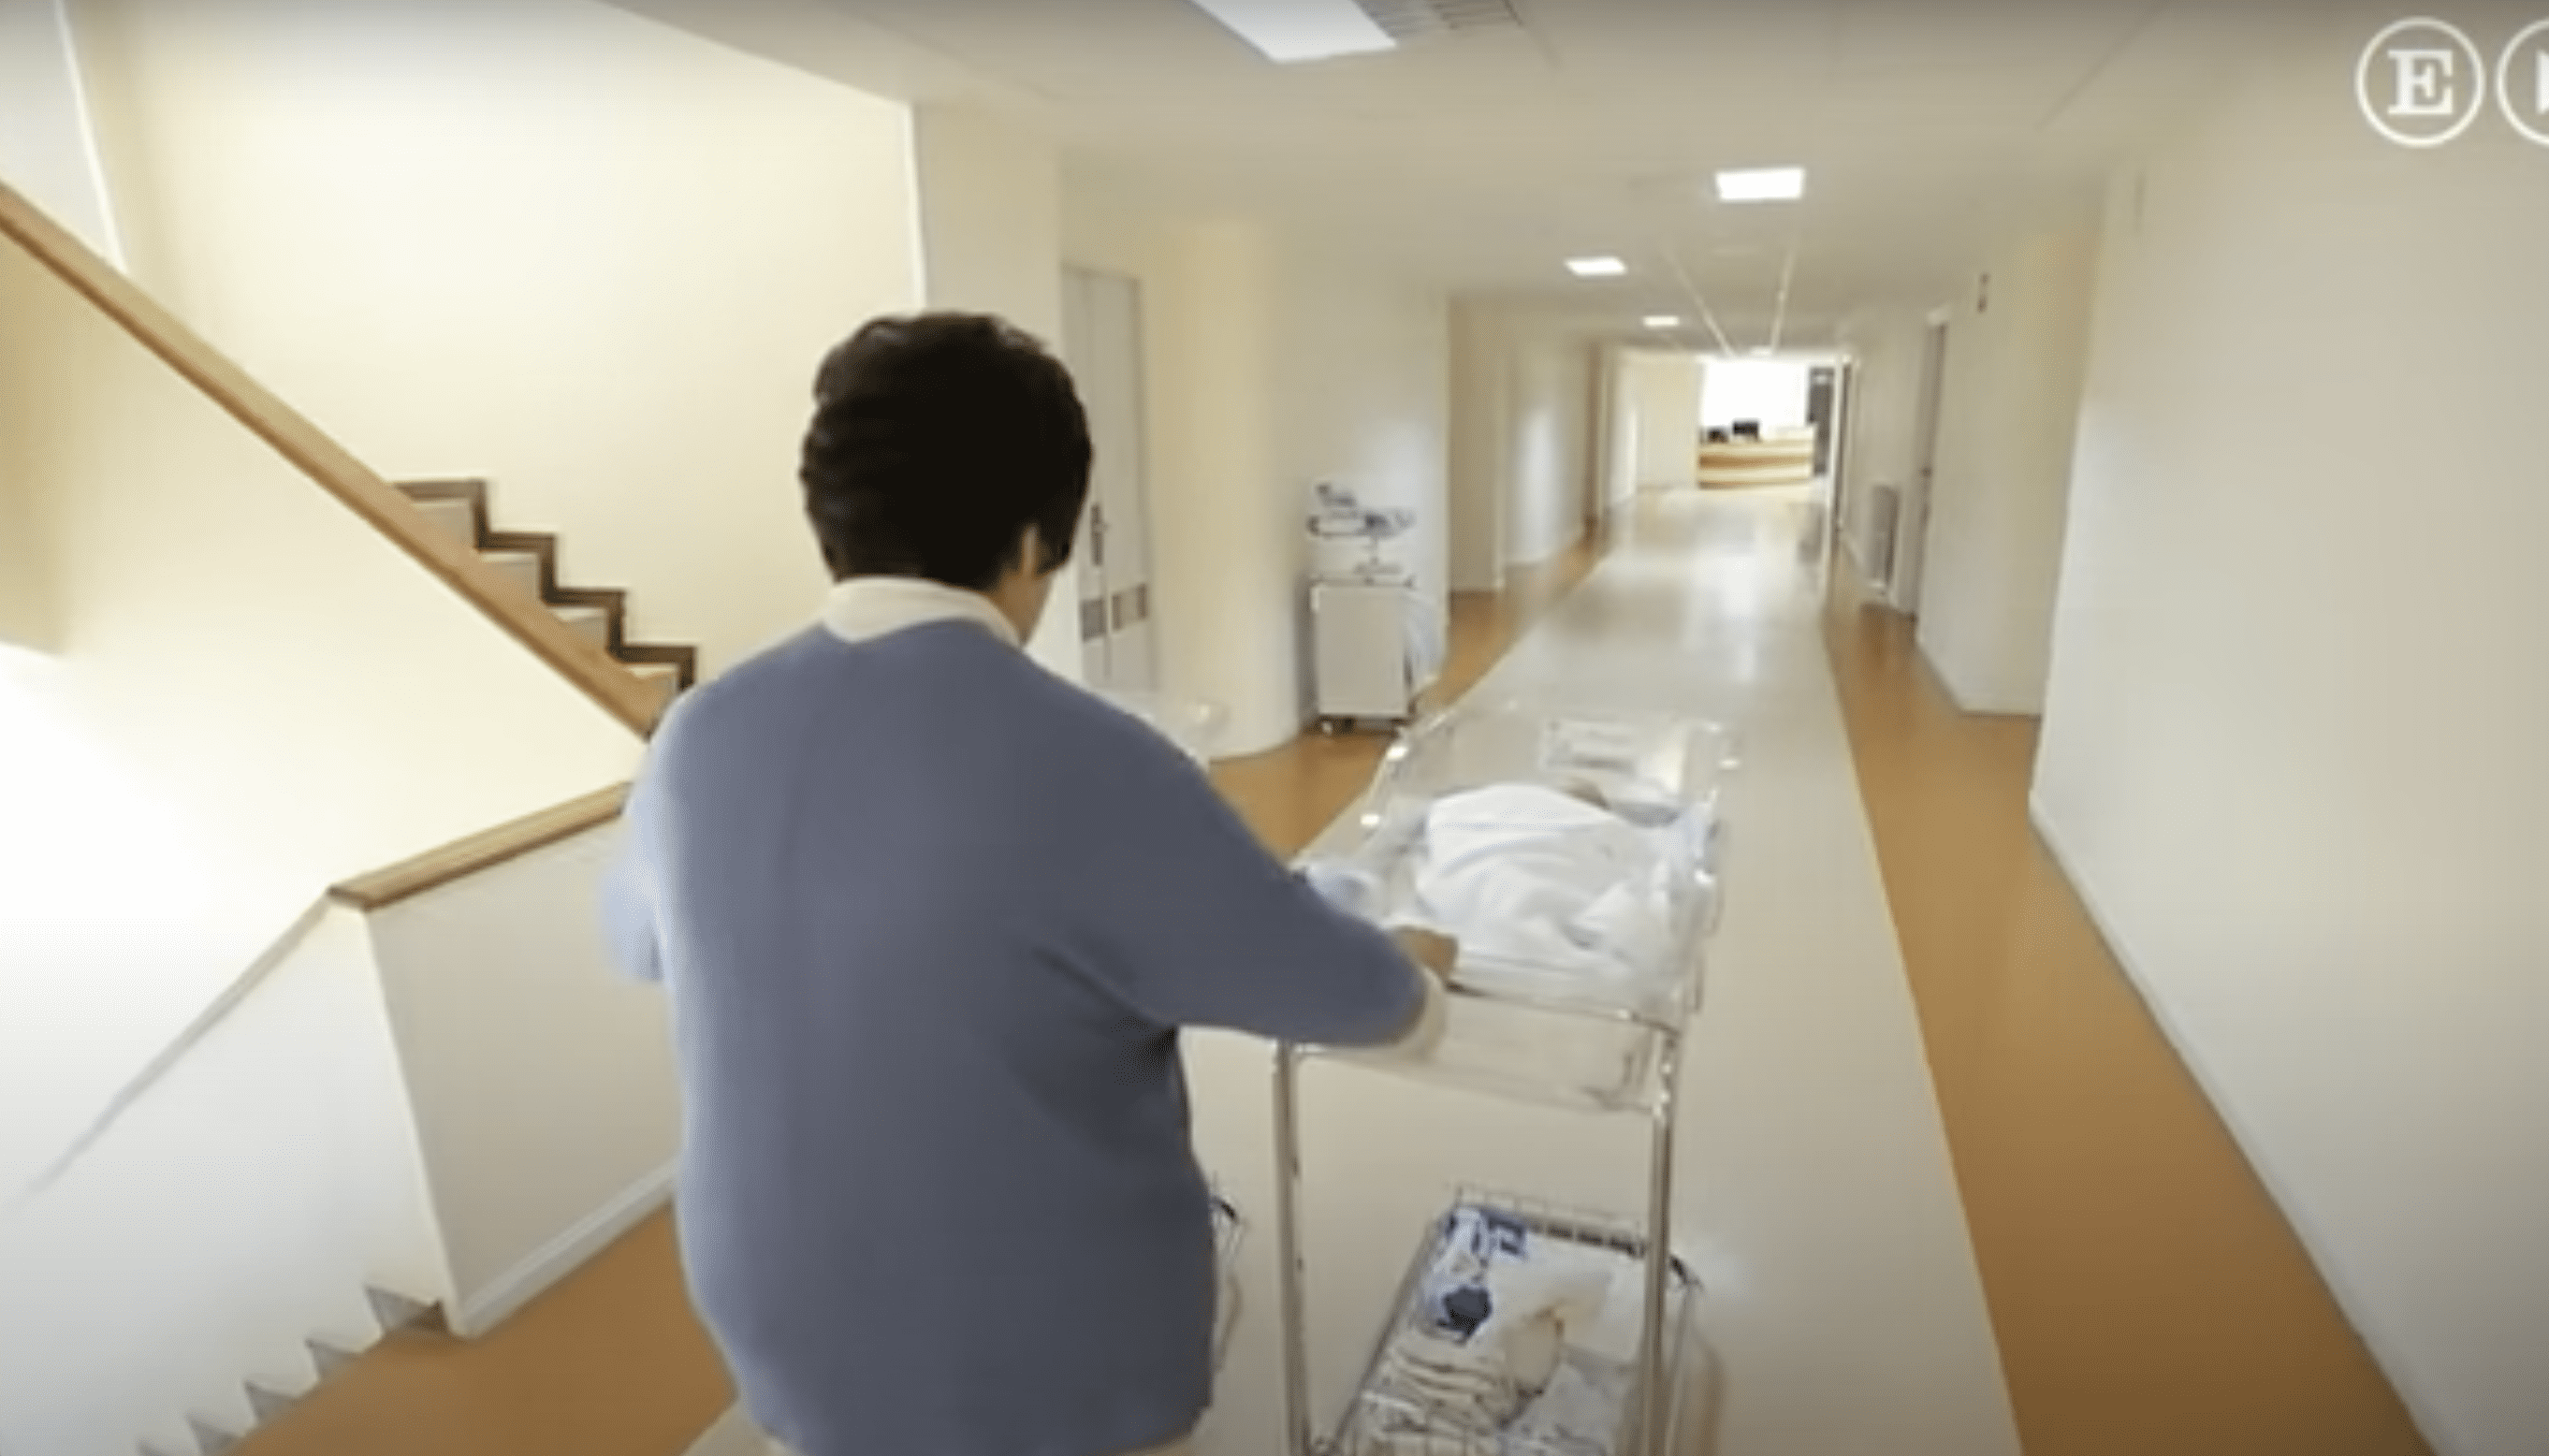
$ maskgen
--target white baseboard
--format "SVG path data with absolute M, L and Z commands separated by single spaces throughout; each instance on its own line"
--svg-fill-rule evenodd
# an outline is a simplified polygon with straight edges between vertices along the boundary
M 1941 655 L 1935 651 L 1926 633 L 1915 633 L 1915 645 L 1917 653 L 1951 704 L 1960 714 L 1979 717 L 2042 718 L 2044 711 L 2040 698 L 2031 700 L 2024 695 L 1977 690 L 1951 672 Z
M 467 1339 L 483 1335 L 582 1266 L 671 1201 L 677 1166 L 669 1164 L 638 1180 L 616 1198 L 557 1236 L 480 1290 L 463 1295 L 448 1315 L 451 1332 Z
M 1935 649 L 1929 631 L 1916 629 L 1913 639 L 1914 650 L 1918 659 L 1957 713 L 1970 716 L 1978 712 L 1976 695 L 1969 692 Z
M 2436 1456 L 2456 1456 L 2470 1447 L 2446 1438 L 2450 1428 L 2433 1401 L 2420 1391 L 2400 1351 L 2365 1315 L 2366 1302 L 2327 1257 L 2327 1244 L 2297 1199 L 2261 1140 L 2224 1093 L 2224 1086 L 2176 1018 L 2171 1004 L 2160 995 L 2067 849 L 2037 793 L 2030 790 L 2029 804 L 2030 825 L 2140 1000 L 2295 1233 L 2337 1306 L 2393 1385 L 2413 1421 Z

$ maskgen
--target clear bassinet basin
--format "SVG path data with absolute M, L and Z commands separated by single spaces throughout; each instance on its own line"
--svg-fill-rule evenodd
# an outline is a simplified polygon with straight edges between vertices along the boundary
M 1675 1033 L 1697 1003 L 1705 942 L 1718 918 L 1719 792 L 1734 762 L 1732 737 L 1720 725 L 1692 718 L 1584 712 L 1506 703 L 1447 713 L 1414 726 L 1389 749 L 1365 799 L 1301 856 L 1301 873 L 1334 902 L 1378 925 L 1428 929 L 1458 942 L 1450 1024 L 1432 1068 L 1463 1081 L 1605 1107 L 1643 1101 L 1659 1052 L 1652 1033 Z

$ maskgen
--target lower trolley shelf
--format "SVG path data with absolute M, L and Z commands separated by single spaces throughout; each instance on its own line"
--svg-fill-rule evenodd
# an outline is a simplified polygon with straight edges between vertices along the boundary
M 1660 1377 L 1669 1384 L 1653 1407 L 1665 1423 L 1662 1442 L 1645 1442 L 1646 1392 L 1640 1379 L 1648 1239 L 1640 1232 L 1499 1195 L 1464 1194 L 1426 1237 L 1393 1303 L 1389 1323 L 1328 1449 L 1329 1456 L 1625 1456 L 1643 1450 L 1673 1450 L 1699 1371 L 1698 1285 L 1677 1258 L 1668 1267 Z

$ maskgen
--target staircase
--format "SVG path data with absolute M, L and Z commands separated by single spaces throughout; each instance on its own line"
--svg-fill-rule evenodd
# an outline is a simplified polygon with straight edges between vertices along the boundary
M 396 1335 L 432 1337 L 443 1330 L 440 1309 L 377 1288 L 365 1290 L 375 1328 L 359 1336 L 340 1334 L 314 1335 L 306 1343 L 308 1369 L 293 1374 L 254 1378 L 242 1382 L 244 1407 L 251 1418 L 241 1426 L 231 1417 L 213 1418 L 197 1412 L 186 1417 L 187 1442 L 173 1445 L 144 1440 L 137 1448 L 138 1456 L 221 1456 L 240 1450 L 252 1431 L 280 1417 L 327 1381 L 353 1365 L 365 1350 Z
M 557 536 L 544 533 L 500 532 L 493 529 L 486 480 L 399 482 L 398 486 L 439 530 L 471 549 L 569 626 L 605 649 L 657 691 L 665 703 L 695 684 L 698 652 L 695 646 L 633 643 L 625 635 L 626 591 L 618 589 L 569 588 L 557 581 Z

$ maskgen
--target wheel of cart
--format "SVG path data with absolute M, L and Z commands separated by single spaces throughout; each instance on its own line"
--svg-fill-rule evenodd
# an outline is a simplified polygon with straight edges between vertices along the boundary
M 1446 1035 L 1424 1061 L 1280 1045 L 1274 1059 L 1276 1213 L 1288 1439 L 1295 1456 L 1660 1456 L 1677 1449 L 1696 1359 L 1699 1284 L 1670 1248 L 1677 1096 L 1685 1030 L 1698 1006 L 1703 943 L 1717 922 L 1717 788 L 1735 758 L 1725 729 L 1697 720 L 1557 712 L 1507 705 L 1424 719 L 1392 744 L 1360 812 L 1346 817 L 1303 857 L 1325 885 L 1348 879 L 1365 887 L 1356 910 L 1383 922 L 1431 923 L 1433 908 L 1419 890 L 1430 824 L 1473 791 L 1521 786 L 1560 791 L 1647 835 L 1659 860 L 1652 914 L 1667 936 L 1643 977 L 1595 977 L 1514 953 L 1515 939 L 1469 925 L 1451 979 Z M 1648 1119 L 1645 1207 L 1638 1218 L 1609 1218 L 1511 1195 L 1463 1191 L 1424 1234 L 1352 1400 L 1331 1434 L 1316 1431 L 1309 1399 L 1306 1271 L 1300 1193 L 1304 1170 L 1300 1084 L 1305 1064 L 1322 1058 L 1540 1104 Z M 1477 1356 L 1455 1356 L 1489 1316 L 1488 1282 L 1499 1261 L 1539 1261 L 1637 1295 L 1598 1303 L 1603 1315 L 1569 1328 L 1553 1365 L 1528 1372 L 1539 1388 L 1487 1383 L 1512 1399 L 1481 1404 Z

